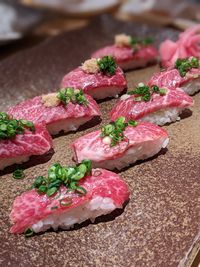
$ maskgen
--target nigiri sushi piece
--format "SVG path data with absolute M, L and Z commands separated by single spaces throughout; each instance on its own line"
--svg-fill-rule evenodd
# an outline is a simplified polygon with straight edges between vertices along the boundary
M 80 162 L 85 159 L 90 158 L 92 162 L 93 166 L 105 168 L 110 170 L 117 169 L 119 170 L 134 163 L 139 160 L 143 160 L 151 157 L 158 153 L 163 148 L 167 147 L 169 139 L 165 130 L 153 124 L 146 122 L 129 121 L 125 123 L 125 117 L 120 117 L 114 122 L 112 122 L 101 129 L 87 134 L 77 139 L 72 143 L 72 147 L 75 161 Z
M 162 66 L 166 68 L 173 67 L 173 66 L 178 58 L 185 58 L 193 56 L 194 57 L 200 58 L 200 36 L 199 32 L 200 28 L 200 24 L 198 24 L 187 29 L 179 35 L 179 37 L 177 41 L 173 41 L 168 39 L 161 43 L 159 51 L 160 55 L 161 61 Z
M 64 167 L 59 164 L 54 164 L 49 170 L 48 180 L 41 176 L 37 177 L 33 185 L 34 189 L 23 193 L 14 200 L 10 217 L 13 226 L 9 232 L 17 234 L 24 233 L 27 237 L 35 233 L 43 232 L 50 228 L 57 230 L 58 228 L 65 229 L 72 228 L 75 224 L 84 222 L 89 219 L 93 222 L 99 216 L 108 214 L 115 210 L 115 209 L 122 208 L 124 203 L 129 199 L 129 189 L 125 182 L 115 173 L 102 169 L 90 169 L 92 165 L 87 163 L 91 161 L 85 161 L 75 167 Z
M 123 71 L 116 64 L 114 60 L 111 56 L 106 56 L 98 60 L 93 58 L 85 61 L 81 66 L 73 70 L 66 75 L 64 77 L 61 83 L 61 87 L 69 87 L 82 88 L 84 92 L 90 95 L 96 99 L 104 99 L 110 97 L 117 97 L 123 91 L 127 88 L 127 82 L 124 75 Z
M 128 120 L 134 120 L 147 121 L 158 125 L 162 125 L 180 120 L 179 115 L 187 108 L 191 107 L 193 104 L 193 99 L 185 93 L 180 89 L 173 90 L 166 87 L 159 88 L 159 87 L 154 85 L 150 87 L 142 83 L 139 83 L 135 90 L 133 90 L 122 96 L 120 100 L 116 104 L 110 112 L 110 116 L 111 120 L 116 120 L 120 116 L 124 116 Z
M 15 118 L 22 118 L 28 120 L 30 120 L 35 123 L 44 123 L 52 136 L 58 133 L 63 130 L 66 133 L 70 131 L 75 131 L 82 125 L 94 118 L 102 116 L 97 104 L 90 95 L 84 94 L 82 90 L 78 89 L 70 88 L 63 88 L 57 93 L 52 93 L 40 96 L 37 96 L 32 99 L 26 100 L 15 106 L 10 108 L 7 112 Z
M 182 89 L 183 91 L 189 95 L 193 95 L 194 94 L 200 90 L 200 68 L 199 59 L 195 57 L 189 57 L 191 58 L 178 59 L 175 63 L 174 67 L 172 69 L 168 69 L 164 71 L 157 73 L 153 75 L 148 83 L 149 86 L 156 85 L 160 87 L 167 87 L 172 89 L 176 89 L 178 87 Z
M 115 44 L 111 45 L 101 48 L 93 53 L 91 56 L 93 58 L 100 58 L 106 55 L 111 55 L 115 59 L 117 64 L 124 70 L 129 70 L 138 68 L 142 68 L 148 65 L 149 64 L 156 63 L 157 61 L 158 56 L 158 52 L 156 48 L 152 45 L 152 39 L 150 38 L 140 39 L 124 34 L 120 34 L 115 36 Z
M 19 164 L 25 162 L 29 160 L 30 156 L 35 155 L 42 155 L 48 152 L 52 147 L 52 140 L 45 126 L 41 124 L 39 125 L 35 125 L 29 121 L 12 119 L 8 114 L 1 112 L 0 115 L 0 170 L 2 170 L 6 167 L 15 164 Z

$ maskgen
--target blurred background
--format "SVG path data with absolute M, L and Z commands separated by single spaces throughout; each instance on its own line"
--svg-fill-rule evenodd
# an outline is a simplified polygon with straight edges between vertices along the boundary
M 123 20 L 129 20 L 143 22 L 156 25 L 164 26 L 168 26 L 180 29 L 184 29 L 193 24 L 200 22 L 200 2 L 196 0 L 140 0 L 53 0 L 0 0 L 0 46 L 1 51 L 0 56 L 0 61 L 15 52 L 35 45 L 54 35 L 82 27 L 88 24 L 91 19 L 95 16 L 108 13 L 117 18 Z

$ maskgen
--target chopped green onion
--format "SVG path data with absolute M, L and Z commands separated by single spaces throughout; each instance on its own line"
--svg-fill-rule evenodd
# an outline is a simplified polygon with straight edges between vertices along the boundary
M 65 198 L 60 200 L 59 203 L 60 201 L 60 206 L 65 206 L 63 207 L 69 206 L 73 203 L 71 198 L 67 197 Z
M 53 182 L 50 182 L 48 188 L 50 189 L 50 188 L 54 188 L 54 187 L 60 187 L 61 183 L 62 183 L 62 180 L 60 180 L 61 178 L 59 179 L 59 177 L 57 178 L 57 180 L 54 181 Z M 59 180 L 58 179 L 59 179 Z
M 53 206 L 52 205 L 51 210 L 55 210 L 58 209 L 58 206 Z
M 69 185 L 69 188 L 73 189 L 71 190 L 76 190 L 77 186 L 77 181 L 72 180 Z
M 41 186 L 44 180 L 44 177 L 42 176 L 38 176 L 35 180 L 33 185 L 35 186 L 33 187 L 37 187 L 38 186 L 39 188 L 40 184 Z
M 0 112 L 0 140 L 9 139 L 13 138 L 18 134 L 24 134 L 25 130 L 25 129 L 29 129 L 30 131 L 34 131 L 35 129 L 34 125 L 32 122 L 25 120 L 18 120 L 11 118 L 8 114 L 4 112 Z
M 130 40 L 130 44 L 134 49 L 136 51 L 138 50 L 138 46 L 147 46 L 153 43 L 154 42 L 153 38 L 149 37 L 142 39 L 135 37 L 131 37 Z
M 69 88 L 63 88 L 59 91 L 57 96 L 60 101 L 64 104 L 66 105 L 71 102 L 72 103 L 77 104 L 75 103 L 82 105 L 87 105 L 88 103 L 88 102 L 84 94 L 83 90 L 71 88 L 72 87 L 67 87 Z
M 34 131 L 35 130 L 34 125 L 32 122 L 25 120 L 20 120 L 21 124 L 25 127 L 31 129 L 29 130 Z
M 125 121 L 125 117 L 121 116 L 123 117 L 119 117 L 115 122 L 115 126 L 120 127 L 120 128 L 124 126 Z
M 24 171 L 22 169 L 18 169 L 14 171 L 13 174 L 13 178 L 16 179 L 23 179 L 25 176 Z
M 166 90 L 164 89 L 160 89 L 159 92 L 160 95 L 166 95 Z
M 127 126 L 133 126 L 133 127 L 137 126 L 137 122 L 131 120 L 126 123 L 125 121 L 125 117 L 119 117 L 116 121 L 112 122 L 111 123 L 107 125 L 102 127 L 101 130 L 101 137 L 104 138 L 107 136 L 110 137 L 111 141 L 111 142 L 110 146 L 114 146 L 123 140 L 124 140 L 125 137 L 123 132 Z
M 116 63 L 113 57 L 111 56 L 106 56 L 102 57 L 103 58 L 97 60 L 97 63 L 101 72 L 105 74 L 112 75 L 114 75 L 116 71 L 117 67 Z
M 87 171 L 87 166 L 84 164 L 80 164 L 78 167 L 79 172 L 85 174 Z
M 77 192 L 80 194 L 85 195 L 87 193 L 86 189 L 80 186 L 79 185 L 76 189 L 76 193 Z
M 84 172 L 80 171 L 78 171 L 71 177 L 73 180 L 77 180 L 77 181 L 81 179 L 85 176 L 85 172 L 83 171 Z
M 53 188 L 49 188 L 46 192 L 47 196 L 51 196 L 55 194 L 57 192 L 58 188 L 56 187 L 51 187 Z
M 129 120 L 128 123 L 129 126 L 134 126 L 135 128 L 138 124 L 138 122 L 133 120 Z
M 155 93 L 159 92 L 159 87 L 155 85 L 153 85 L 152 88 L 153 92 L 157 92 Z
M 151 99 L 151 94 L 149 92 L 147 95 L 146 93 L 143 97 L 143 99 L 146 103 L 147 102 Z
M 146 37 L 148 38 L 144 38 L 141 43 L 142 43 L 142 45 L 146 46 L 153 43 L 154 41 L 155 40 L 151 37 Z
M 92 168 L 92 164 L 91 160 L 82 160 L 82 164 L 85 164 L 87 168 L 87 174 L 91 172 Z
M 33 236 L 34 232 L 31 228 L 27 228 L 24 233 L 26 237 L 30 237 Z
M 47 192 L 47 188 L 46 185 L 40 185 L 37 190 L 39 194 L 40 193 L 46 193 Z
M 46 178 L 43 176 L 37 176 L 33 184 L 33 188 L 35 188 L 39 194 L 45 194 L 49 197 L 53 196 L 54 194 L 58 192 L 58 191 L 61 186 L 65 186 L 69 191 L 75 191 L 79 193 L 85 194 L 86 190 L 83 188 L 79 186 L 79 181 L 87 175 L 91 173 L 92 166 L 91 165 L 91 161 L 89 160 L 83 160 L 81 163 L 74 167 L 64 167 L 60 165 L 62 164 L 56 163 L 49 168 L 48 173 L 48 177 Z
M 4 112 L 0 112 L 0 120 L 8 120 L 10 118 L 8 114 Z
M 147 102 L 150 101 L 151 98 L 154 93 L 159 94 L 162 96 L 166 94 L 166 90 L 155 85 L 153 85 L 150 87 L 142 83 L 139 83 L 137 87 L 133 90 L 128 92 L 127 94 L 131 95 L 135 95 L 134 100 L 134 101 L 139 102 L 143 101 Z
M 133 99 L 137 102 L 141 102 L 142 101 L 142 97 L 136 97 Z
M 193 68 L 200 68 L 200 64 L 198 58 L 194 57 L 189 57 L 191 58 L 186 58 L 180 59 L 182 58 L 177 59 L 175 63 L 175 68 L 178 69 L 179 72 L 182 77 L 184 77 L 188 71 L 192 69 Z

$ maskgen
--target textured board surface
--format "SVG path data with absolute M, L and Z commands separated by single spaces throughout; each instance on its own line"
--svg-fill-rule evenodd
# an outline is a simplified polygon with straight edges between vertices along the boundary
M 0 257 L 0 266 L 96 266 L 164 266 L 187 266 L 189 255 L 193 255 L 198 247 L 199 240 L 200 202 L 200 165 L 199 161 L 200 153 L 199 141 L 200 137 L 200 94 L 196 94 L 194 98 L 195 104 L 191 112 L 184 113 L 184 119 L 179 122 L 163 127 L 168 131 L 170 138 L 168 150 L 151 159 L 144 162 L 140 162 L 122 171 L 121 175 L 129 185 L 131 193 L 131 198 L 123 211 L 117 211 L 108 216 L 97 219 L 94 224 L 87 222 L 69 231 L 48 232 L 27 239 L 22 235 L 13 235 L 9 233 L 10 223 L 8 218 L 14 198 L 22 192 L 29 188 L 35 176 L 40 175 L 45 175 L 48 167 L 53 163 L 71 164 L 72 153 L 69 147 L 71 142 L 76 138 L 99 127 L 98 125 L 80 131 L 75 134 L 70 134 L 54 138 L 54 152 L 50 153 L 47 157 L 33 158 L 30 163 L 24 165 L 26 177 L 24 180 L 13 180 L 11 172 L 11 168 L 2 173 L 0 179 L 0 238 L 1 242 Z M 47 41 L 38 47 L 17 54 L 0 63 L 0 101 L 1 111 L 6 110 L 8 106 L 30 97 L 56 89 L 65 73 L 78 65 L 96 49 L 111 42 L 115 33 L 125 32 L 140 35 L 151 34 L 155 37 L 157 44 L 168 36 L 174 38 L 177 33 L 169 29 L 151 28 L 145 26 L 128 23 L 117 22 L 106 16 L 103 16 L 84 29 L 63 34 Z M 152 66 L 144 69 L 126 73 L 130 90 L 138 82 L 147 80 L 154 72 L 158 70 L 158 66 Z M 104 116 L 102 124 L 108 121 L 107 114 L 111 109 L 116 100 L 111 100 L 99 104 Z

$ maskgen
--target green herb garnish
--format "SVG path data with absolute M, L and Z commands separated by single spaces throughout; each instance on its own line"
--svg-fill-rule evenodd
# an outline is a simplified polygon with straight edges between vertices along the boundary
M 163 96 L 161 95 L 166 95 L 166 90 L 164 89 L 160 89 L 159 92 L 160 95 Z
M 125 121 L 125 117 L 120 117 L 115 121 L 111 122 L 107 125 L 102 127 L 101 130 L 101 137 L 103 138 L 108 136 L 111 140 L 111 146 L 114 146 L 123 140 L 124 140 L 125 136 L 123 132 L 127 126 L 133 126 L 133 127 L 137 126 L 138 123 L 136 121 L 130 120 L 129 120 L 127 124 Z
M 75 191 L 80 194 L 86 194 L 87 192 L 84 188 L 79 185 L 79 181 L 91 172 L 91 168 L 92 168 L 90 160 L 83 160 L 81 163 L 74 167 L 64 167 L 62 166 L 58 163 L 54 164 L 48 171 L 48 177 L 40 176 L 38 176 L 35 180 L 32 187 L 36 189 L 38 193 L 45 193 L 48 197 L 52 196 L 58 191 L 61 186 L 65 186 L 68 190 L 73 191 Z
M 182 77 L 184 77 L 189 70 L 193 68 L 199 68 L 200 66 L 200 64 L 198 58 L 194 57 L 189 57 L 191 58 L 186 58 L 180 59 L 182 58 L 177 59 L 175 63 L 175 68 L 178 69 L 179 72 Z
M 146 85 L 142 84 L 144 83 L 139 83 L 137 87 L 133 90 L 128 92 L 127 94 L 131 95 L 135 95 L 134 101 L 141 102 L 139 101 L 143 101 L 147 102 L 150 101 L 151 97 L 152 97 L 153 93 L 158 93 L 156 94 L 164 95 L 166 94 L 166 90 L 162 88 L 157 87 L 159 86 L 154 85 L 150 87 Z
M 117 67 L 116 63 L 113 57 L 111 56 L 106 56 L 102 57 L 103 58 L 97 60 L 97 63 L 101 72 L 105 74 L 111 75 L 115 74 Z
M 31 228 L 27 228 L 24 233 L 26 237 L 30 237 L 33 236 L 34 232 Z
M 66 105 L 70 102 L 76 104 L 76 103 L 79 104 L 87 105 L 88 103 L 88 102 L 84 94 L 83 90 L 79 89 L 75 89 L 70 87 L 66 88 L 62 88 L 58 93 L 57 97 L 62 103 Z
M 24 171 L 22 169 L 18 169 L 14 171 L 13 174 L 13 178 L 16 179 L 23 179 L 25 176 Z
M 51 210 L 55 210 L 58 209 L 58 206 L 53 206 L 52 205 Z
M 153 38 L 149 37 L 142 39 L 135 37 L 131 37 L 130 40 L 130 45 L 135 49 L 133 50 L 137 50 L 138 48 L 138 46 L 146 46 L 152 44 L 154 42 Z
M 64 206 L 64 207 L 68 206 L 72 204 L 72 199 L 70 197 L 66 197 L 66 198 L 60 200 L 59 203 L 60 201 L 60 206 Z
M 80 186 L 78 186 L 77 185 L 76 190 L 77 193 L 85 195 L 87 193 L 86 189 Z
M 35 130 L 34 125 L 32 122 L 25 120 L 19 120 L 11 118 L 8 114 L 4 112 L 0 112 L 0 140 L 10 139 L 15 137 L 18 134 L 24 134 L 25 130 L 26 129 L 30 129 L 28 130 L 33 131 Z

